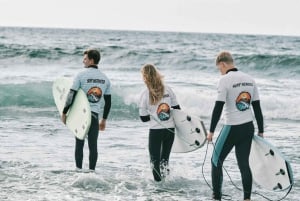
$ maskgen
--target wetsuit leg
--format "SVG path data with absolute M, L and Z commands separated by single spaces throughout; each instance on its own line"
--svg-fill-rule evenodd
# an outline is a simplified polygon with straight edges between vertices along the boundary
M 98 157 L 97 147 L 98 135 L 99 129 L 98 118 L 94 116 L 98 116 L 99 115 L 94 115 L 92 116 L 91 125 L 88 133 L 88 137 L 89 155 L 89 169 L 94 170 L 95 170 L 96 165 Z
M 153 176 L 155 181 L 161 181 L 160 166 L 161 153 L 162 141 L 162 136 L 160 130 L 162 129 L 150 129 L 149 134 L 149 148 L 150 160 L 152 167 L 153 165 L 152 170 Z
M 224 126 L 215 144 L 212 160 L 212 181 L 214 198 L 217 199 L 221 199 L 222 194 L 222 190 L 223 174 L 222 169 L 223 163 L 229 153 L 232 149 L 234 145 L 234 142 L 232 137 L 232 133 L 231 126 Z
M 235 148 L 236 152 L 236 156 L 241 174 L 243 187 L 244 191 L 244 200 L 249 199 L 251 198 L 252 184 L 252 175 L 251 170 L 249 164 L 249 158 L 251 147 L 252 140 L 254 133 L 254 127 L 253 122 L 250 122 L 239 126 L 237 135 L 240 136 L 239 143 L 238 141 Z
M 169 162 L 169 158 L 171 151 L 174 140 L 174 134 L 175 130 L 174 128 L 170 128 L 167 130 L 166 128 L 165 130 L 163 134 L 162 133 L 163 137 L 162 147 L 161 156 L 161 163 L 165 163 L 160 165 L 167 166 Z
M 75 147 L 75 157 L 76 167 L 80 169 L 82 169 L 83 155 L 84 140 L 81 140 L 77 138 L 75 138 L 76 142 Z

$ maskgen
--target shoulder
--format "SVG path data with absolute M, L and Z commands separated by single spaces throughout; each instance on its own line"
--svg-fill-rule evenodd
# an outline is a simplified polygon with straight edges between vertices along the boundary
M 238 76 L 242 76 L 252 78 L 248 73 L 242 71 L 238 71 L 236 72 Z
M 77 74 L 77 76 L 81 76 L 85 74 L 86 73 L 86 69 L 82 69 L 84 70 L 80 70 Z
M 149 100 L 149 93 L 148 89 L 145 89 L 145 91 L 144 89 L 140 95 L 140 105 L 147 105 Z
M 249 82 L 251 82 L 255 84 L 255 79 L 250 75 L 244 72 L 240 72 L 239 76 L 243 78 L 245 80 Z
M 85 78 L 85 72 L 86 71 L 82 70 L 80 71 L 76 74 L 74 81 L 75 80 L 80 81 L 84 76 Z
M 219 80 L 218 84 L 219 86 L 222 85 L 226 84 L 227 82 L 231 80 L 231 76 L 229 74 L 225 74 L 224 76 L 223 74 Z
M 165 86 L 165 90 L 164 94 L 172 98 L 173 100 L 175 98 L 176 100 L 176 96 L 175 93 L 172 88 L 173 87 L 167 86 Z
M 173 92 L 172 86 L 171 88 L 169 85 L 165 85 L 164 88 L 165 86 L 165 91 L 168 92 Z
M 88 74 L 88 70 L 86 69 L 82 69 L 84 70 L 81 70 L 78 72 L 76 77 L 79 78 L 84 77 Z
M 95 69 L 99 75 L 100 76 L 101 76 L 105 79 L 109 81 L 110 81 L 110 80 L 106 73 L 105 74 L 102 70 L 98 69 Z

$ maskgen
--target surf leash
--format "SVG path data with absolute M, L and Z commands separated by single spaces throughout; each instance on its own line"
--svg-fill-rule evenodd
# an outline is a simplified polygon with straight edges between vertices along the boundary
M 291 191 L 293 186 L 293 183 L 292 183 L 289 188 L 286 194 L 282 197 L 276 200 L 270 198 L 256 191 L 252 191 L 253 194 L 260 196 L 265 199 L 269 201 L 281 201 L 286 198 Z M 208 146 L 210 142 L 207 142 L 207 145 L 204 160 L 202 166 L 202 175 L 206 183 L 211 190 L 213 190 L 209 183 L 207 181 L 204 174 L 204 167 L 206 160 L 208 150 Z M 233 181 L 226 168 L 222 165 L 222 167 L 226 173 L 229 178 L 230 181 L 233 186 L 238 190 L 242 192 L 244 192 L 243 189 L 242 189 L 236 185 Z M 215 145 L 212 141 L 211 143 L 213 147 L 213 152 L 215 152 Z M 230 197 L 232 196 L 223 194 L 222 196 L 225 196 Z M 232 198 L 229 199 L 225 198 L 223 199 L 226 200 L 231 200 Z
M 213 189 L 209 183 L 208 182 L 206 178 L 205 179 L 204 170 L 204 166 L 206 161 L 208 150 L 208 146 L 210 143 L 208 140 L 207 143 L 205 154 L 204 159 L 204 160 L 202 164 L 202 169 L 201 167 L 202 171 L 202 175 L 204 180 L 209 188 L 213 191 Z M 222 198 L 225 200 L 232 200 L 232 197 L 231 196 L 226 194 L 221 194 L 223 195 L 221 196 L 226 198 Z M 228 176 L 227 170 L 223 167 L 225 171 L 227 174 Z M 213 142 L 210 142 L 213 144 L 213 148 L 214 146 Z

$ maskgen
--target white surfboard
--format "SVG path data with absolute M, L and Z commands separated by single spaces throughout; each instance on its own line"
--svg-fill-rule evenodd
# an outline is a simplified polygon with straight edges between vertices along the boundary
M 278 191 L 285 190 L 290 187 L 293 183 L 293 175 L 291 167 L 289 163 L 283 156 L 277 148 L 272 145 L 263 138 L 256 135 L 253 137 L 249 161 L 251 170 L 254 181 L 260 186 L 266 189 L 271 190 Z
M 88 132 L 91 122 L 91 112 L 90 105 L 87 98 L 85 92 L 84 94 L 83 90 L 79 89 L 77 93 L 74 101 L 67 114 L 67 118 L 66 123 L 67 126 L 77 138 L 82 139 L 84 139 L 86 135 Z M 52 88 L 53 95 L 55 103 L 60 114 L 61 116 L 68 94 L 70 89 L 72 85 L 72 79 L 63 77 L 61 77 L 54 81 Z
M 194 115 L 187 114 L 187 113 L 181 110 L 177 110 L 175 109 L 171 111 L 171 116 L 172 114 L 175 124 L 175 137 L 172 149 L 172 152 L 178 153 L 182 153 L 189 152 L 196 150 L 201 147 L 205 144 L 206 140 L 207 133 L 203 122 L 200 118 Z

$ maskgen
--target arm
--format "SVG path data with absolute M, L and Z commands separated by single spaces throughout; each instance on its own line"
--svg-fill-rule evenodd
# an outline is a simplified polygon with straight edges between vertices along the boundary
M 66 115 L 68 111 L 72 105 L 74 101 L 77 91 L 76 91 L 72 89 L 71 88 L 68 94 L 64 108 L 62 113 L 62 117 L 61 118 L 63 123 L 66 124 Z
M 261 109 L 260 102 L 259 100 L 255 100 L 257 101 L 253 101 L 252 104 L 254 112 L 255 117 L 257 122 L 258 128 L 258 133 L 259 131 L 258 135 L 262 137 L 263 137 L 264 130 L 263 123 L 264 125 L 263 117 Z
M 208 135 L 207 136 L 208 141 L 212 141 L 212 138 L 214 134 L 215 129 L 220 118 L 222 113 L 223 107 L 225 103 L 226 102 L 220 101 L 216 101 L 215 104 L 212 114 L 210 129 L 209 131 L 210 131 Z
M 104 100 L 105 102 L 103 114 L 103 117 L 99 124 L 99 130 L 104 131 L 106 126 L 106 120 L 109 114 L 111 106 L 111 95 L 104 95 Z

